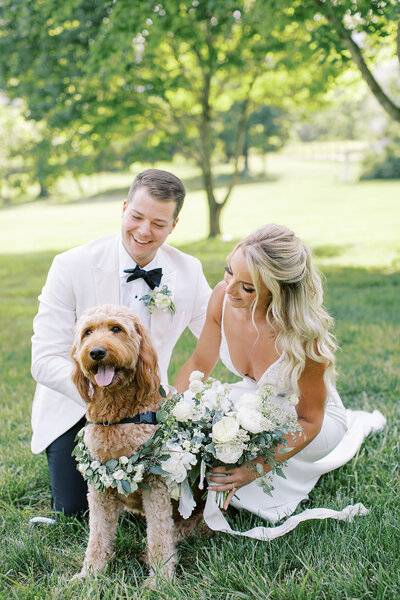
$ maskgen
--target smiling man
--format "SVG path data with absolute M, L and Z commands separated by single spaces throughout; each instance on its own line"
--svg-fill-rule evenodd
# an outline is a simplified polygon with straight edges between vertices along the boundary
M 162 383 L 167 383 L 167 371 L 173 349 L 181 334 L 187 325 L 198 338 L 203 326 L 210 290 L 198 260 L 166 244 L 166 240 L 178 222 L 178 216 L 185 197 L 185 189 L 181 181 L 171 173 L 156 169 L 149 169 L 138 175 L 133 182 L 123 209 L 121 233 L 101 238 L 56 256 L 50 269 L 46 283 L 39 298 L 39 310 L 34 322 L 34 334 L 32 340 L 32 374 L 37 383 L 32 412 L 32 452 L 39 453 L 46 450 L 50 474 L 53 508 L 68 514 L 78 514 L 87 508 L 86 485 L 71 455 L 76 434 L 85 423 L 85 404 L 71 381 L 72 365 L 70 355 L 75 321 L 89 308 L 103 303 L 120 304 L 130 307 L 141 319 L 150 332 L 157 353 Z M 152 290 L 159 287 L 166 289 L 176 309 L 175 313 L 155 308 L 151 314 L 143 299 Z

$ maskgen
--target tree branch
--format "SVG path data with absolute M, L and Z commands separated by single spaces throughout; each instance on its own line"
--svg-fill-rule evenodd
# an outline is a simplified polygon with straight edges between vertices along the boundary
M 242 110 L 240 114 L 240 120 L 238 126 L 237 132 L 235 153 L 234 157 L 235 161 L 235 165 L 230 184 L 224 199 L 220 204 L 222 208 L 228 200 L 234 187 L 237 183 L 238 177 L 239 158 L 243 152 L 245 134 L 247 126 L 248 114 L 249 96 L 252 88 L 258 76 L 258 72 L 256 72 L 249 86 L 246 98 L 242 105 Z
M 378 101 L 387 113 L 395 120 L 400 122 L 400 109 L 389 97 L 384 91 L 375 78 L 366 63 L 360 48 L 352 38 L 351 33 L 335 15 L 331 12 L 327 13 L 325 4 L 318 2 L 319 7 L 326 16 L 328 20 L 337 32 L 341 41 L 350 53 L 352 59 L 358 68 L 363 78 Z M 400 22 L 397 31 L 398 53 L 400 36 Z

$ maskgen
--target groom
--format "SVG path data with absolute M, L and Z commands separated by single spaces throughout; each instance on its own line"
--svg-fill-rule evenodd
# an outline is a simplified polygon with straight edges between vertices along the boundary
M 162 383 L 167 383 L 167 371 L 173 348 L 187 325 L 198 338 L 204 322 L 210 289 L 198 260 L 164 243 L 178 222 L 178 215 L 185 197 L 185 189 L 181 181 L 171 173 L 156 169 L 148 169 L 135 178 L 123 207 L 121 234 L 116 234 L 101 238 L 56 256 L 50 269 L 46 283 L 39 298 L 39 311 L 34 320 L 34 334 L 32 338 L 32 374 L 37 383 L 32 412 L 32 452 L 39 453 L 46 449 L 52 492 L 52 504 L 55 509 L 71 515 L 79 513 L 87 508 L 86 485 L 71 454 L 76 434 L 85 424 L 85 405 L 71 380 L 72 365 L 70 355 L 75 322 L 88 308 L 105 303 L 120 304 L 130 307 L 141 319 L 150 332 L 153 344 L 157 352 Z M 172 318 L 170 313 L 155 309 L 150 315 L 142 299 L 154 286 L 167 286 L 171 293 L 176 311 Z M 126 268 L 132 271 L 127 277 Z

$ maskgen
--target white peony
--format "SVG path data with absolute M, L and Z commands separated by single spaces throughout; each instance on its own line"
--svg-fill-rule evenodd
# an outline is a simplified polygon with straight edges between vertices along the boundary
M 175 406 L 172 411 L 172 413 L 178 422 L 185 422 L 193 417 L 193 411 L 194 405 L 193 401 L 181 400 Z
M 214 442 L 219 443 L 224 443 L 232 441 L 236 436 L 239 430 L 239 423 L 235 417 L 224 417 L 212 426 L 212 438 Z
M 254 434 L 259 433 L 266 430 L 271 423 L 258 411 L 253 409 L 248 409 L 242 406 L 237 412 L 237 418 L 241 426 L 246 430 Z
M 243 449 L 241 445 L 234 442 L 227 442 L 229 443 L 215 444 L 215 452 L 218 460 L 227 464 L 233 464 L 237 462 L 242 455 Z
M 248 393 L 244 393 L 235 403 L 235 409 L 238 410 L 241 408 L 245 408 L 250 409 L 257 410 L 261 408 L 262 404 L 261 398 L 256 394 Z
M 125 473 L 124 470 L 120 469 L 113 473 L 113 476 L 115 480 L 121 480 L 125 477 Z
M 202 382 L 200 380 L 196 379 L 195 379 L 190 383 L 189 388 L 189 390 L 194 394 L 196 394 L 202 392 L 203 388 L 204 387 Z
M 160 293 L 155 296 L 154 301 L 155 306 L 159 309 L 163 310 L 167 310 L 170 308 L 171 304 L 171 297 L 161 293 Z
M 189 377 L 189 382 L 191 382 L 195 380 L 202 380 L 204 376 L 204 373 L 200 371 L 196 370 L 192 372 Z

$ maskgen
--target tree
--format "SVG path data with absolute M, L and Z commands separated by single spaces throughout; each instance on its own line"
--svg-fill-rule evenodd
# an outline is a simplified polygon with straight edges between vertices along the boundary
M 287 15 L 308 33 L 310 44 L 320 49 L 324 62 L 344 66 L 355 65 L 361 74 L 369 89 L 384 109 L 393 120 L 400 122 L 400 104 L 398 100 L 400 90 L 397 86 L 397 96 L 391 97 L 390 91 L 383 86 L 374 72 L 377 60 L 397 59 L 397 81 L 399 80 L 400 56 L 400 4 L 398 0 L 305 0 L 301 2 L 294 0 L 274 0 L 275 9 Z
M 101 155 L 117 140 L 131 140 L 134 147 L 138 139 L 153 149 L 168 141 L 187 156 L 193 157 L 200 166 L 209 207 L 210 237 L 220 233 L 220 215 L 238 178 L 239 165 L 249 114 L 266 103 L 286 108 L 294 102 L 305 102 L 325 89 L 328 75 L 334 72 L 328 67 L 323 78 L 319 63 L 314 60 L 315 52 L 305 49 L 300 29 L 286 26 L 286 16 L 278 12 L 271 19 L 270 0 L 164 0 L 133 3 L 129 1 L 72 0 L 66 4 L 56 0 L 29 4 L 21 0 L 5 0 L 3 7 L 5 32 L 0 38 L 0 49 L 3 57 L 0 80 L 9 84 L 9 95 L 27 98 L 29 105 L 29 117 L 36 120 L 45 119 L 55 138 L 76 157 Z M 222 197 L 218 197 L 214 187 L 213 159 L 215 119 L 220 111 L 229 111 L 234 102 L 240 102 L 231 180 Z
M 243 147 L 240 152 L 240 156 L 244 159 L 243 173 L 248 173 L 248 153 L 250 149 L 256 149 L 260 154 L 265 156 L 269 152 L 276 152 L 283 146 L 287 138 L 287 131 L 283 122 L 283 112 L 281 108 L 267 106 L 263 106 L 249 114 L 246 124 L 245 131 L 243 138 Z M 236 102 L 232 105 L 231 110 L 220 113 L 220 122 L 217 138 L 222 141 L 225 157 L 228 162 L 234 158 L 236 150 L 237 116 L 242 112 L 241 103 Z

